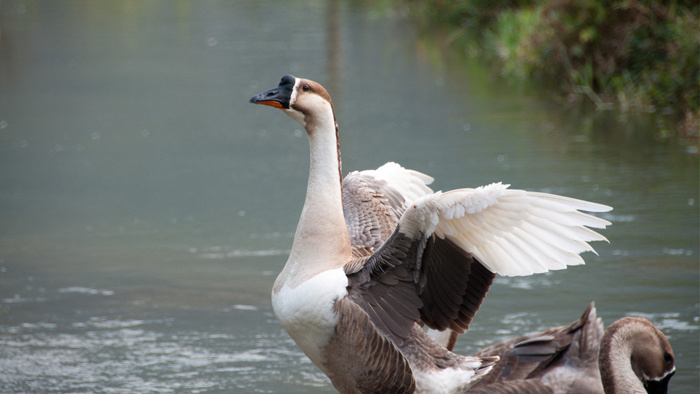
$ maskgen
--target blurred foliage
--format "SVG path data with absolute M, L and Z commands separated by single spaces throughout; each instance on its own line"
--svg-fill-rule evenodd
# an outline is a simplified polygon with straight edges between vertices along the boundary
M 552 84 L 570 97 L 589 97 L 600 108 L 614 108 L 658 112 L 676 117 L 681 130 L 697 143 L 700 96 L 700 43 L 699 2 L 690 0 L 665 1 L 623 0 L 428 0 L 402 0 L 413 17 L 426 28 L 448 26 L 466 33 L 477 41 L 480 53 L 496 65 L 502 75 Z

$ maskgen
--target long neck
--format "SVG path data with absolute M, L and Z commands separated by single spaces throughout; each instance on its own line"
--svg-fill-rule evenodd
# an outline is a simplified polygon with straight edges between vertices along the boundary
M 603 339 L 601 346 L 599 364 L 603 386 L 606 394 L 627 393 L 646 393 L 643 384 L 636 375 L 631 364 L 631 357 L 633 349 L 632 333 L 628 330 L 622 329 Z
M 306 198 L 298 225 L 289 259 L 278 281 L 282 281 L 288 285 L 294 287 L 321 272 L 342 266 L 350 260 L 351 256 L 350 242 L 342 207 L 342 194 L 339 152 L 335 120 L 331 108 L 329 116 L 325 116 L 306 126 L 310 145 L 310 167 Z

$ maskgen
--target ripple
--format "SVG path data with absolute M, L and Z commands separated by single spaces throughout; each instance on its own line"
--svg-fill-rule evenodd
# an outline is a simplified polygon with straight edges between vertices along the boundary
M 57 291 L 63 293 L 77 293 L 93 295 L 97 295 L 110 296 L 115 294 L 114 291 L 109 290 L 105 290 L 95 289 L 84 287 L 74 286 L 72 287 L 62 288 Z
M 134 319 L 110 319 L 98 316 L 70 323 L 22 323 L 10 326 L 0 326 L 0 369 L 3 377 L 0 381 L 0 392 L 35 392 L 50 391 L 73 392 L 106 392 L 157 393 L 210 391 L 239 392 L 273 392 L 280 387 L 296 387 L 297 392 L 309 392 L 303 388 L 328 387 L 327 378 L 319 372 L 281 329 L 275 325 L 262 325 L 265 330 L 247 331 L 240 335 L 234 335 L 230 332 L 196 331 L 171 328 L 178 322 L 171 319 L 148 320 Z M 259 313 L 256 309 L 240 313 Z
M 628 314 L 631 316 L 643 317 L 649 320 L 660 330 L 695 331 L 700 328 L 697 324 L 697 317 L 694 318 L 695 323 L 689 322 L 681 319 L 681 314 L 676 312 L 656 313 L 651 313 L 633 312 Z
M 259 311 L 259 308 L 255 306 L 249 305 L 242 305 L 238 304 L 240 305 L 234 305 L 233 308 L 239 310 Z
M 548 272 L 540 275 L 524 277 L 495 277 L 494 283 L 508 286 L 508 287 L 516 289 L 524 289 L 528 290 L 536 288 L 543 288 L 558 285 L 561 281 L 550 278 L 552 273 Z
M 10 304 L 15 303 L 19 303 L 38 302 L 42 302 L 46 301 L 46 298 L 42 297 L 22 297 L 19 295 L 15 295 L 11 298 L 6 298 L 1 301 L 4 303 Z
M 663 253 L 669 255 L 677 256 L 678 255 L 692 256 L 695 252 L 691 249 L 686 249 L 678 248 L 680 249 L 668 248 L 663 248 Z
M 637 217 L 633 215 L 627 215 L 608 213 L 604 213 L 599 215 L 601 218 L 605 219 L 614 223 L 631 222 L 637 221 Z
M 78 322 L 72 323 L 72 326 L 81 328 L 88 327 L 108 329 L 111 328 L 121 328 L 132 327 L 141 325 L 146 322 L 142 320 L 109 320 L 103 317 L 93 317 L 86 322 Z
M 205 248 L 200 251 L 196 248 L 189 248 L 190 253 L 197 254 L 201 257 L 207 259 L 222 259 L 229 258 L 252 257 L 277 256 L 285 256 L 289 254 L 290 250 L 271 249 L 267 250 L 229 249 L 219 246 Z

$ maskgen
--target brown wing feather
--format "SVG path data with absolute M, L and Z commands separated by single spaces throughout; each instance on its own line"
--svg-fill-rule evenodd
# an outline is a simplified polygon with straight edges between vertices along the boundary
M 567 325 L 554 327 L 538 334 L 521 336 L 486 348 L 475 354 L 475 356 L 499 356 L 500 359 L 489 374 L 473 387 L 489 391 L 492 384 L 528 380 L 539 381 L 548 371 L 562 363 L 565 357 L 579 358 L 585 361 L 592 356 L 595 360 L 598 347 L 598 343 L 586 343 L 588 336 L 586 330 L 597 330 L 595 318 L 591 318 L 594 305 L 591 302 L 581 318 Z M 569 350 L 573 348 L 579 351 L 574 354 Z
M 398 230 L 369 258 L 360 271 L 349 275 L 349 296 L 366 311 L 379 331 L 398 343 L 406 339 L 414 323 L 420 319 L 429 327 L 437 329 L 450 328 L 459 332 L 466 330 L 484 298 L 495 276 L 472 256 L 462 251 L 450 241 L 433 236 L 427 239 L 419 236 L 413 240 Z
M 362 312 L 358 306 L 347 298 L 343 298 L 334 304 L 339 319 L 335 333 L 326 349 L 327 366 L 329 371 L 343 371 L 339 373 L 333 373 L 329 375 L 335 387 L 341 392 L 382 393 L 412 393 L 415 389 L 415 384 L 409 364 L 405 358 L 388 339 L 378 333 L 371 323 L 367 314 Z
M 419 280 L 420 288 L 420 297 L 423 303 L 420 313 L 422 319 L 425 324 L 432 328 L 440 330 L 450 329 L 461 334 L 467 330 L 493 281 L 495 275 L 478 262 L 473 256 L 465 252 L 448 240 L 433 236 L 427 243 L 424 251 Z
M 343 181 L 343 206 L 346 223 L 353 247 L 368 249 L 373 251 L 381 245 L 394 231 L 402 214 L 406 209 L 404 197 L 389 185 L 386 181 L 378 180 L 371 176 L 360 173 L 350 173 Z

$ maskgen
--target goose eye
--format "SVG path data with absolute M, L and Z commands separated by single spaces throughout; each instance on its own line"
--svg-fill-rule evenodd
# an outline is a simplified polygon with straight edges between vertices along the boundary
M 308 92 L 310 89 L 311 88 L 307 85 L 303 85 L 302 89 L 304 92 Z

